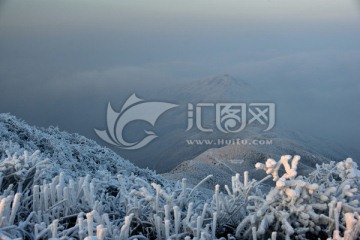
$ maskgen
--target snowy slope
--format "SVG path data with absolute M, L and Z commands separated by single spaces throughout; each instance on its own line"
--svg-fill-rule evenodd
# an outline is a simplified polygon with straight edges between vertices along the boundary
M 100 146 L 94 141 L 77 134 L 72 134 L 61 131 L 55 127 L 51 127 L 47 129 L 30 126 L 23 121 L 18 119 L 12 115 L 11 114 L 0 114 L 0 158 L 6 157 L 5 148 L 12 154 L 26 150 L 32 152 L 40 150 L 40 158 L 49 158 L 50 162 L 47 166 L 46 174 L 49 180 L 61 171 L 65 172 L 67 176 L 75 177 L 84 176 L 89 174 L 93 177 L 97 177 L 106 173 L 115 175 L 120 173 L 126 175 L 135 174 L 151 182 L 155 182 L 162 181 L 154 172 L 138 168 L 128 161 L 123 159 L 111 150 Z
M 186 177 L 190 183 L 195 184 L 205 177 L 209 174 L 214 174 L 213 182 L 208 182 L 207 187 L 212 188 L 213 184 L 225 185 L 230 183 L 231 175 L 248 170 L 251 174 L 254 165 L 258 162 L 262 162 L 269 158 L 278 159 L 282 154 L 299 155 L 302 157 L 300 174 L 307 174 L 315 169 L 316 164 L 328 163 L 337 159 L 341 159 L 349 157 L 345 151 L 338 147 L 330 145 L 325 148 L 322 140 L 306 136 L 303 136 L 299 133 L 289 131 L 280 133 L 276 131 L 269 133 L 265 133 L 256 128 L 248 128 L 242 139 L 245 144 L 231 145 L 215 148 L 211 148 L 207 150 L 193 159 L 183 162 L 171 171 L 161 175 L 169 179 L 177 180 Z M 253 139 L 258 140 L 272 140 L 271 144 L 259 145 L 252 144 Z M 264 177 L 264 174 L 254 173 L 253 177 L 257 179 Z

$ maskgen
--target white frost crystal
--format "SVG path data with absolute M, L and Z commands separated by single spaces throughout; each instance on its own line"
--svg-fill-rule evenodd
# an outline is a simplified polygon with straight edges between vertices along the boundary
M 199 192 L 199 185 L 195 189 L 187 188 L 184 180 L 174 185 L 170 182 L 167 186 L 155 183 L 151 184 L 145 180 L 133 174 L 128 177 L 120 176 L 105 176 L 114 181 L 92 178 L 88 175 L 77 179 L 68 178 L 63 171 L 48 182 L 34 181 L 33 176 L 40 176 L 44 161 L 39 157 L 27 167 L 35 166 L 32 173 L 23 178 L 23 182 L 12 182 L 13 176 L 19 176 L 18 171 L 24 172 L 28 171 L 24 159 L 30 159 L 39 154 L 24 153 L 11 155 L 1 161 L 0 232 L 4 239 L 8 238 L 59 239 L 71 238 L 76 239 L 157 239 L 215 239 L 226 230 L 227 239 L 265 239 L 285 238 L 307 239 L 321 234 L 329 239 L 357 239 L 360 233 L 359 196 L 355 186 L 359 186 L 360 176 L 356 163 L 349 159 L 337 164 L 323 164 L 307 178 L 297 175 L 297 168 L 300 157 L 285 155 L 277 162 L 270 158 L 265 164 L 257 163 L 256 168 L 265 170 L 275 181 L 275 185 L 265 196 L 258 188 L 259 184 L 269 178 L 260 181 L 250 180 L 248 171 L 244 173 L 243 183 L 239 173 L 232 178 L 232 189 L 224 185 L 225 194 L 217 184 L 212 199 L 208 199 Z M 281 165 L 285 172 L 280 176 Z M 107 189 L 114 189 L 110 193 Z

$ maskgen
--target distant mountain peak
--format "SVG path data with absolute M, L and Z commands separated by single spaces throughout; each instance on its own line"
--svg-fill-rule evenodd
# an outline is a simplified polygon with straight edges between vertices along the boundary
M 218 75 L 211 77 L 205 79 L 200 81 L 199 83 L 205 85 L 215 87 L 229 87 L 242 85 L 244 86 L 248 84 L 243 80 L 239 79 L 238 79 L 228 74 L 220 74 L 222 75 Z
M 241 79 L 235 77 L 229 74 L 220 74 L 192 81 L 180 82 L 168 89 L 162 91 L 162 96 L 166 99 L 170 101 L 174 101 L 174 99 L 180 102 L 190 102 L 194 103 L 199 102 L 207 102 L 211 103 L 224 102 L 237 102 L 241 101 L 244 102 L 251 98 L 254 94 L 254 89 L 252 89 L 252 85 Z
M 228 74 L 222 74 L 195 81 L 187 85 L 183 88 L 180 88 L 179 91 L 186 95 L 191 97 L 191 99 L 195 100 L 216 102 L 221 101 L 233 101 L 241 99 L 247 99 L 247 93 L 250 93 L 249 87 L 251 87 L 248 83 L 243 80 L 234 77 Z M 181 97 L 184 99 L 189 99 L 187 98 Z

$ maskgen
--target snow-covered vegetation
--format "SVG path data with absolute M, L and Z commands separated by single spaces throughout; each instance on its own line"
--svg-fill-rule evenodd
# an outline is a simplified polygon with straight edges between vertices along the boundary
M 298 176 L 297 169 L 301 157 L 285 155 L 278 161 L 269 158 L 265 163 L 256 164 L 257 171 L 264 171 L 269 175 L 262 180 L 252 180 L 247 172 L 233 176 L 229 186 L 214 186 L 214 191 L 210 196 L 202 192 L 201 184 L 211 178 L 211 175 L 194 187 L 187 186 L 186 179 L 176 183 L 161 178 L 151 171 L 139 169 L 114 154 L 114 160 L 102 161 L 101 156 L 111 156 L 111 152 L 82 137 L 75 136 L 70 143 L 63 140 L 71 138 L 66 134 L 59 131 L 51 132 L 30 127 L 8 115 L 0 115 L 1 152 L 0 167 L 0 239 L 167 239 L 358 239 L 360 232 L 360 219 L 359 196 L 357 188 L 360 182 L 360 173 L 355 162 L 349 158 L 337 163 L 333 162 L 316 166 L 316 170 L 307 176 Z M 48 133 L 48 146 L 54 147 L 51 152 L 46 148 L 34 151 L 37 137 Z M 76 158 L 65 154 L 75 149 L 79 138 L 84 141 Z M 270 191 L 263 192 L 259 186 L 270 179 L 274 180 Z M 24 128 L 28 128 L 27 139 L 21 141 L 15 137 Z M 91 154 L 90 145 L 105 155 Z M 80 168 L 71 170 L 71 162 Z M 112 166 L 117 161 L 120 166 Z
M 125 160 L 109 149 L 98 145 L 95 141 L 86 138 L 76 133 L 72 134 L 59 130 L 57 127 L 41 128 L 30 126 L 24 122 L 9 114 L 0 114 L 0 156 L 6 156 L 6 149 L 11 154 L 18 153 L 22 154 L 26 150 L 30 152 L 34 152 L 40 149 L 39 157 L 44 159 L 48 158 L 50 164 L 45 165 L 47 170 L 42 173 L 44 178 L 50 180 L 62 170 L 65 176 L 74 178 L 88 174 L 92 177 L 99 177 L 98 174 L 102 175 L 105 172 L 115 175 L 121 173 L 126 175 L 132 173 L 140 175 L 145 179 L 151 182 L 160 182 L 164 179 L 161 178 L 152 171 L 138 168 L 128 161 Z

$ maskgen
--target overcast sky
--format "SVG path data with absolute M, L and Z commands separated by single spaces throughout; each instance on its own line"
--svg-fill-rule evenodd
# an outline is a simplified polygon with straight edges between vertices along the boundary
M 104 112 L 108 101 L 122 102 L 132 93 L 148 87 L 154 88 L 172 83 L 186 82 L 226 73 L 267 90 L 280 105 L 279 116 L 287 127 L 302 130 L 352 143 L 357 142 L 360 135 L 360 112 L 358 104 L 360 100 L 360 5 L 358 0 L 203 0 L 160 1 L 118 0 L 97 1 L 89 0 L 38 1 L 0 0 L 0 112 L 9 112 L 29 122 L 40 126 L 57 125 L 66 130 L 94 137 L 93 128 L 100 126 L 104 120 Z

